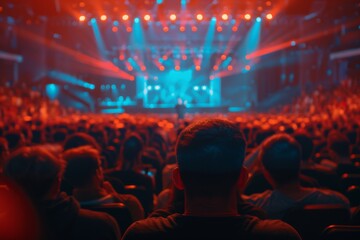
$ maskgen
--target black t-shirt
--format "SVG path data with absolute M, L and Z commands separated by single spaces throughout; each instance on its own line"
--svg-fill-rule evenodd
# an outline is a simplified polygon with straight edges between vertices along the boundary
M 278 220 L 261 220 L 255 217 L 242 215 L 243 216 L 225 217 L 201 217 L 187 216 L 179 214 L 174 214 L 166 218 L 150 218 L 136 222 L 129 227 L 122 240 L 130 240 L 137 239 L 148 240 L 152 239 L 157 240 L 168 239 L 195 239 L 199 240 L 204 239 L 240 239 L 244 240 L 248 239 L 257 240 L 263 239 L 269 240 L 273 239 L 280 240 L 297 240 L 301 239 L 298 233 L 290 225 Z

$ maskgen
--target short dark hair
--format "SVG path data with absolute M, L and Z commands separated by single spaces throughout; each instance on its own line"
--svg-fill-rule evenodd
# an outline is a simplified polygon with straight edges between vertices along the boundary
M 305 132 L 298 132 L 294 134 L 294 136 L 295 140 L 300 144 L 302 152 L 302 160 L 304 161 L 308 161 L 312 156 L 314 150 L 314 146 L 313 141 L 309 134 Z
M 19 131 L 13 130 L 14 131 L 10 131 L 6 134 L 5 135 L 6 141 L 7 139 L 9 149 L 12 150 L 16 149 L 16 148 L 21 146 L 23 138 L 23 134 Z
M 94 138 L 88 134 L 84 133 L 75 133 L 67 137 L 64 143 L 64 151 L 82 146 L 90 146 L 96 149 L 100 150 L 100 147 Z
M 31 198 L 40 200 L 47 195 L 57 179 L 62 177 L 64 166 L 63 162 L 42 147 L 22 147 L 11 154 L 7 160 L 4 167 L 4 175 L 10 178 L 22 188 Z
M 350 155 L 350 142 L 348 138 L 343 134 L 337 131 L 332 131 L 328 136 L 327 145 L 329 149 L 333 151 L 338 155 L 342 157 L 349 157 Z
M 278 183 L 284 183 L 287 181 L 295 180 L 299 178 L 300 165 L 302 157 L 301 152 L 301 148 L 298 142 L 293 138 L 287 134 L 277 134 L 265 140 L 262 146 L 260 153 L 260 157 L 262 164 L 266 171 L 268 171 L 273 180 Z
M 240 173 L 243 163 L 245 157 L 246 143 L 245 139 L 241 131 L 237 125 L 227 120 L 217 119 L 208 119 L 192 123 L 182 131 L 177 141 L 176 150 L 177 159 L 181 177 L 184 183 L 186 192 L 199 195 L 206 195 L 221 194 L 231 189 L 236 183 Z
M 69 150 L 64 153 L 63 158 L 66 162 L 66 166 L 65 170 L 64 177 L 72 186 L 77 187 L 83 187 L 88 185 L 98 169 L 100 168 L 101 164 L 100 155 L 98 151 L 90 146 L 81 146 L 83 147 L 74 148 Z
M 141 138 L 138 134 L 132 133 L 131 134 L 127 136 L 123 144 L 122 154 L 123 156 L 123 160 L 135 160 L 143 149 L 143 142 Z

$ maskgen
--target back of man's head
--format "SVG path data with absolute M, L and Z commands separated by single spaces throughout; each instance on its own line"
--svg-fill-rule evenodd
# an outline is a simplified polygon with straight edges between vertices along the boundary
M 286 134 L 277 134 L 267 139 L 266 139 L 262 146 L 263 146 L 260 153 L 260 158 L 263 166 L 268 173 L 276 184 L 283 184 L 292 181 L 297 180 L 299 177 L 300 163 L 302 158 L 300 145 L 296 141 L 295 139 Z
M 312 138 L 306 132 L 302 131 L 294 134 L 294 137 L 296 141 L 300 144 L 302 152 L 302 160 L 305 161 L 309 161 L 312 156 L 314 148 L 314 146 Z
M 133 133 L 126 137 L 126 138 L 124 142 L 122 151 L 123 157 L 123 159 L 128 161 L 132 161 L 136 160 L 139 155 L 143 149 L 143 142 L 141 138 L 138 134 Z
M 72 186 L 76 188 L 80 188 L 85 187 L 91 184 L 93 177 L 95 176 L 101 165 L 100 159 L 100 155 L 98 151 L 90 146 L 81 146 L 83 147 L 74 148 L 69 150 L 64 153 L 63 157 L 66 162 L 66 166 L 65 170 L 64 177 Z
M 46 198 L 55 185 L 59 183 L 63 172 L 63 162 L 41 147 L 24 147 L 17 150 L 10 155 L 4 166 L 4 175 L 10 178 L 22 188 L 33 200 L 42 200 Z
M 96 149 L 100 149 L 99 145 L 98 144 L 94 138 L 88 134 L 78 132 L 68 136 L 64 143 L 63 150 L 64 148 L 64 151 L 82 146 L 90 146 Z
M 333 152 L 340 157 L 347 158 L 351 157 L 350 156 L 350 142 L 348 138 L 343 134 L 337 131 L 333 131 L 329 133 L 327 141 L 327 145 L 329 150 Z
M 21 147 L 24 143 L 24 138 L 21 132 L 20 131 L 12 130 L 14 131 L 9 131 L 5 136 L 6 139 L 8 143 L 9 150 L 12 151 L 19 147 Z
M 184 185 L 186 193 L 195 196 L 204 196 L 228 193 L 236 184 L 241 171 L 245 155 L 246 143 L 243 135 L 237 125 L 226 120 L 216 119 L 204 120 L 191 124 L 182 131 L 178 139 L 176 147 L 176 152 L 180 175 Z

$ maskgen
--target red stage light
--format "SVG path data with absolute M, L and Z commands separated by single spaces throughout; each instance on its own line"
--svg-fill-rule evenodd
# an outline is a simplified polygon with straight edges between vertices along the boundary
M 177 18 L 176 14 L 171 14 L 170 16 L 170 20 L 173 21 L 175 21 Z
M 182 55 L 182 60 L 185 60 L 183 61 L 187 60 L 187 56 L 186 55 Z
M 198 30 L 196 26 L 192 26 L 192 31 L 195 32 Z
M 128 71 L 132 71 L 133 69 L 132 65 L 131 67 L 130 65 L 128 68 Z
M 183 32 L 187 29 L 183 26 L 181 26 L 179 30 L 182 32 Z
M 213 70 L 217 71 L 219 68 L 216 64 L 213 68 Z
M 198 65 L 194 68 L 196 68 L 196 71 L 200 71 L 201 69 L 202 68 Z
M 198 21 L 202 21 L 204 17 L 203 16 L 202 14 L 197 14 L 196 17 Z
M 178 71 L 180 70 L 180 66 L 175 66 L 175 70 Z
M 245 14 L 244 17 L 246 20 L 250 20 L 251 19 L 251 15 L 249 14 Z
M 237 26 L 233 26 L 232 29 L 233 33 L 234 32 L 238 31 L 238 27 Z
M 221 56 L 221 60 L 224 60 L 228 57 L 224 54 L 222 55 Z
M 222 13 L 222 20 L 227 21 L 229 18 L 228 14 L 224 13 L 223 15 Z
M 230 71 L 234 70 L 233 69 L 233 66 L 231 65 L 230 65 L 226 68 Z
M 126 30 L 127 32 L 131 32 L 132 30 L 132 28 L 131 27 L 127 27 Z
M 250 65 L 246 65 L 245 68 L 247 71 L 251 70 L 251 66 Z
M 164 59 L 162 60 L 167 60 L 168 58 L 167 54 L 166 56 L 165 54 L 162 58 Z
M 141 71 L 146 71 L 146 67 L 144 66 L 142 66 L 141 69 Z
M 159 67 L 160 71 L 164 71 L 165 69 L 165 67 L 163 66 L 161 66 Z
M 118 27 L 114 26 L 113 25 L 112 30 L 113 32 L 117 32 L 118 31 Z
M 147 15 L 144 15 L 144 20 L 146 21 L 150 21 L 151 17 L 149 14 L 145 14 Z
M 80 22 L 84 22 L 86 20 L 86 16 L 82 15 L 80 17 L 79 15 L 79 20 Z
M 125 58 L 125 56 L 124 55 L 120 55 L 119 58 L 120 60 L 124 60 Z
M 107 16 L 103 14 L 103 15 L 100 16 L 100 20 L 105 21 L 107 20 Z
M 168 32 L 169 30 L 170 29 L 166 26 L 162 28 L 164 29 L 163 30 L 164 32 Z
M 218 26 L 217 29 L 218 32 L 222 32 L 223 28 L 220 26 Z
M 122 20 L 125 21 L 129 20 L 129 15 L 125 14 L 122 16 Z
M 270 13 L 269 12 L 266 16 L 267 19 L 270 20 L 273 18 L 273 15 Z

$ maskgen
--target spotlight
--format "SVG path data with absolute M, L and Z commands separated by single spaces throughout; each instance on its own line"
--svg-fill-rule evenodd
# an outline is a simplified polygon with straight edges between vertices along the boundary
M 202 21 L 204 17 L 203 16 L 202 14 L 197 14 L 196 17 L 198 21 Z
M 232 29 L 233 32 L 237 32 L 238 31 L 238 27 L 237 26 L 233 26 Z
M 107 16 L 104 14 L 100 16 L 100 20 L 102 21 L 106 21 L 107 20 Z
M 257 17 L 256 20 L 257 22 L 261 22 L 262 21 L 261 17 Z
M 222 32 L 223 28 L 220 26 L 218 26 L 217 29 L 218 32 Z
M 126 30 L 128 32 L 132 32 L 132 28 L 131 27 L 127 27 Z
M 192 31 L 195 32 L 199 29 L 195 26 L 192 26 Z
M 80 22 L 84 22 L 86 19 L 87 18 L 83 15 L 81 15 L 80 17 L 79 15 L 79 20 Z
M 170 17 L 171 22 L 172 21 L 176 21 L 177 17 L 176 14 L 171 14 Z
M 224 54 L 222 55 L 221 56 L 221 60 L 224 60 L 228 57 Z
M 178 71 L 180 70 L 180 66 L 175 66 L 175 70 Z
M 146 71 L 146 67 L 144 66 L 142 66 L 141 69 L 141 71 Z
M 244 17 L 246 20 L 250 20 L 251 19 L 251 15 L 249 14 L 245 14 Z
M 195 67 L 196 71 L 200 71 L 201 70 L 201 66 L 198 65 Z
M 129 20 L 129 15 L 125 14 L 122 16 L 122 20 L 125 21 Z
M 163 30 L 164 32 L 168 32 L 169 30 L 170 29 L 166 26 L 162 28 L 164 29 Z
M 162 59 L 165 60 L 169 59 L 168 58 L 168 56 L 167 55 L 163 55 Z
M 146 21 L 150 21 L 151 17 L 149 14 L 145 14 L 147 15 L 144 15 L 144 20 Z
M 164 71 L 165 69 L 165 67 L 163 66 L 161 66 L 159 67 L 160 71 Z
M 182 26 L 178 29 L 182 32 L 183 32 L 187 29 L 183 26 Z
M 213 70 L 217 71 L 219 68 L 216 64 L 213 68 Z
M 133 69 L 132 65 L 131 67 L 130 65 L 127 69 L 129 70 L 127 71 L 132 71 Z
M 112 28 L 113 33 L 114 32 L 118 32 L 118 27 L 114 26 Z
M 245 68 L 248 72 L 249 71 L 251 70 L 251 66 L 250 65 L 246 65 Z
M 228 14 L 224 13 L 223 15 L 222 13 L 222 20 L 227 21 L 229 18 Z
M 273 15 L 270 13 L 269 12 L 266 16 L 267 19 L 270 20 L 273 18 Z
M 187 60 L 187 56 L 185 54 L 183 55 L 182 56 L 182 60 L 185 60 L 183 61 Z
M 233 66 L 231 65 L 230 65 L 226 68 L 230 71 L 234 70 L 233 69 Z

